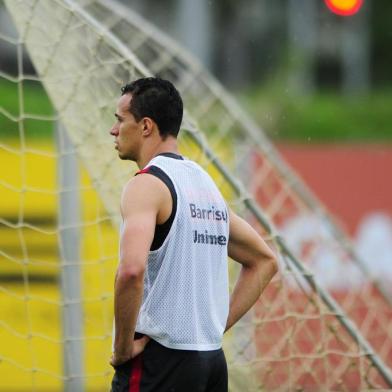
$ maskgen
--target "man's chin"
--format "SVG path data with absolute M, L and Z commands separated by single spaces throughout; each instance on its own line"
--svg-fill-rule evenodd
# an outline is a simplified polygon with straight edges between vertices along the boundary
M 132 157 L 129 156 L 125 154 L 123 154 L 119 152 L 118 155 L 121 160 L 133 160 Z

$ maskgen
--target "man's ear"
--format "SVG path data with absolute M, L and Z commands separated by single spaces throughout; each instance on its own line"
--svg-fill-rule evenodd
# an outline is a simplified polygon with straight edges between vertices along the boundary
M 155 123 L 154 122 L 151 118 L 147 117 L 144 117 L 142 120 L 142 124 L 143 128 L 142 131 L 142 135 L 146 137 L 151 135 L 152 132 L 154 128 Z

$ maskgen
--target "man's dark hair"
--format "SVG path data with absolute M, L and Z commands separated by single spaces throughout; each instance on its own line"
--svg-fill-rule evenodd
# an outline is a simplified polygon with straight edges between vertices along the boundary
M 122 95 L 128 94 L 132 94 L 129 110 L 138 122 L 144 117 L 150 117 L 158 126 L 160 135 L 164 139 L 169 135 L 177 137 L 181 125 L 183 113 L 183 103 L 179 93 L 170 81 L 153 77 L 139 79 L 127 84 L 121 88 Z

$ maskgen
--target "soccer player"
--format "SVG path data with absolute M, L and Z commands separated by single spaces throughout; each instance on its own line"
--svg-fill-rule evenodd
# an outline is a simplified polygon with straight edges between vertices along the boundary
M 124 187 L 121 202 L 122 225 L 120 243 L 120 259 L 115 280 L 114 309 L 115 320 L 112 365 L 115 369 L 112 385 L 112 392 L 123 391 L 228 391 L 227 365 L 222 348 L 222 334 L 234 325 L 254 304 L 277 270 L 275 256 L 260 236 L 242 219 L 229 209 L 213 180 L 198 164 L 181 156 L 177 147 L 177 137 L 182 120 L 183 106 L 179 93 L 169 81 L 157 78 L 142 78 L 124 86 L 115 113 L 116 121 L 110 131 L 120 158 L 135 161 L 140 170 Z M 228 287 L 228 256 L 241 264 L 241 272 L 230 298 Z

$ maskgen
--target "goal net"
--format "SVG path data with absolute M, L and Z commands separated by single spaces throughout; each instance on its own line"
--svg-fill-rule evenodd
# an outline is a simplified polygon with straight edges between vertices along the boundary
M 122 186 L 137 168 L 118 159 L 109 134 L 120 86 L 129 81 L 146 75 L 159 75 L 173 81 L 183 96 L 186 110 L 180 144 L 183 154 L 197 161 L 211 173 L 229 203 L 261 232 L 279 255 L 280 271 L 257 304 L 225 338 L 225 350 L 229 361 L 231 390 L 339 390 L 382 389 L 391 386 L 392 342 L 390 291 L 374 278 L 352 249 L 348 240 L 334 224 L 322 206 L 281 159 L 262 131 L 241 110 L 230 96 L 192 57 L 162 33 L 128 9 L 113 1 L 31 0 L 9 0 L 2 2 L 14 22 L 0 23 L 0 45 L 17 66 L 0 60 L 0 194 L 0 342 L 0 390 L 107 390 L 113 372 L 108 364 L 111 347 L 113 277 L 116 266 L 119 217 L 118 203 Z M 328 279 L 332 270 L 345 271 L 344 280 Z M 309 228 L 305 237 L 296 237 L 300 223 Z M 232 281 L 238 271 L 230 262 L 230 272 Z

